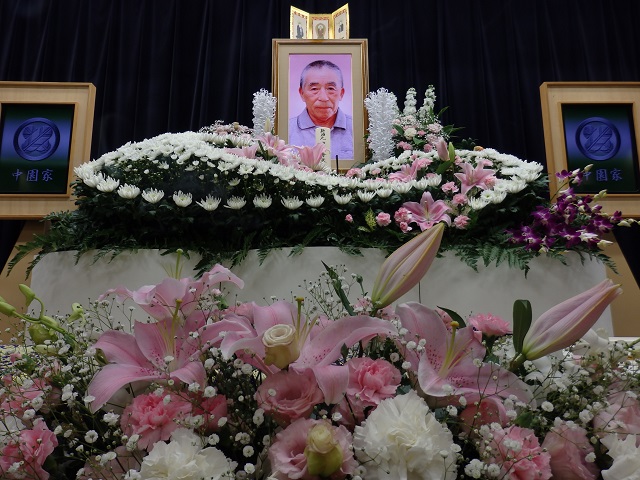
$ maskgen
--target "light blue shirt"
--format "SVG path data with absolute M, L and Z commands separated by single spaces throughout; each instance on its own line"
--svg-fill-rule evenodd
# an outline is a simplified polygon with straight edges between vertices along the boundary
M 339 108 L 337 114 L 336 120 L 330 132 L 331 150 L 331 158 L 335 160 L 336 154 L 339 159 L 354 159 L 353 132 L 353 120 L 351 116 L 347 115 Z M 317 127 L 311 119 L 306 108 L 303 112 L 296 117 L 289 119 L 288 132 L 288 142 L 290 145 L 303 146 L 314 146 L 316 142 L 315 132 Z

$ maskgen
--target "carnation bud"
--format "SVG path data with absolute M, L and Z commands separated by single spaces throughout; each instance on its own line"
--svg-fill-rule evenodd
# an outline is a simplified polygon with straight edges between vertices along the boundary
M 323 477 L 328 477 L 338 470 L 341 466 L 343 461 L 343 456 L 342 451 L 331 430 L 331 426 L 324 422 L 316 425 L 310 430 L 307 439 L 307 447 L 304 452 L 307 459 L 307 469 L 310 475 L 317 475 Z

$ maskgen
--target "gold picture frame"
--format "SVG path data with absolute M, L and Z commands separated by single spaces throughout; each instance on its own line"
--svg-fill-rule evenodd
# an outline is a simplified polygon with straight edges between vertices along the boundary
M 640 139 L 640 82 L 545 82 L 540 87 L 541 102 L 550 191 L 553 196 L 561 186 L 555 173 L 583 168 L 588 164 L 593 165 L 585 180 L 576 190 L 580 194 L 595 194 L 602 190 L 607 190 L 607 196 L 598 202 L 608 214 L 620 210 L 625 217 L 640 217 L 640 151 L 637 146 Z
M 299 92 L 299 86 L 301 71 L 310 62 L 316 60 L 330 60 L 347 72 L 343 72 L 345 93 L 339 106 L 352 117 L 353 145 L 353 158 L 339 158 L 337 163 L 332 157 L 332 168 L 340 170 L 346 169 L 354 164 L 363 162 L 365 157 L 365 146 L 366 116 L 364 110 L 364 99 L 368 92 L 368 43 L 366 39 L 331 40 L 327 41 L 310 40 L 272 39 L 272 92 L 278 98 L 275 129 L 278 136 L 288 142 L 289 138 L 289 120 L 297 116 L 305 107 Z
M 0 174 L 0 219 L 39 219 L 54 211 L 71 210 L 76 207 L 71 194 L 70 182 L 75 178 L 74 168 L 90 159 L 96 89 L 92 83 L 32 82 L 7 82 L 0 82 Z M 5 185 L 6 180 L 5 169 L 10 169 L 12 177 L 18 182 L 14 185 Z

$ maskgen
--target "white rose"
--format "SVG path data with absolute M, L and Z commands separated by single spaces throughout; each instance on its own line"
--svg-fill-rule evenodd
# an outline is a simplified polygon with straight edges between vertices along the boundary
M 265 363 L 268 365 L 276 365 L 278 368 L 283 369 L 296 360 L 300 355 L 297 332 L 293 326 L 285 324 L 279 324 L 273 326 L 264 332 L 262 341 L 266 348 Z

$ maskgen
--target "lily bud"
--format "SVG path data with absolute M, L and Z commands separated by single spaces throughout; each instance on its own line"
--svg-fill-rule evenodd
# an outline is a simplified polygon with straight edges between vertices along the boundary
M 26 306 L 29 306 L 31 303 L 36 297 L 36 296 L 32 289 L 28 286 L 24 284 L 19 284 L 18 288 L 19 288 L 20 292 L 24 295 L 26 302 Z
M 6 302 L 2 301 L 0 301 L 0 313 L 2 313 L 10 317 L 14 315 L 16 311 L 15 307 Z
M 262 340 L 265 347 L 266 356 L 264 360 L 267 365 L 274 365 L 282 370 L 299 358 L 300 354 L 297 331 L 293 326 L 285 324 L 279 324 L 271 327 L 264 332 Z
M 375 308 L 383 308 L 391 304 L 413 288 L 424 276 L 430 267 L 438 251 L 444 230 L 444 223 L 439 223 L 421 233 L 392 253 L 384 262 L 379 271 L 372 290 L 371 300 Z
M 613 283 L 610 279 L 606 279 L 596 286 L 553 307 L 543 314 L 532 324 L 523 341 L 522 354 L 527 360 L 537 359 L 567 347 L 571 345 L 584 336 L 595 323 L 606 308 L 622 291 L 617 284 Z
M 307 439 L 307 447 L 304 452 L 307 459 L 307 469 L 310 475 L 315 475 L 323 477 L 328 477 L 338 470 L 341 466 L 343 461 L 343 454 L 341 449 L 331 430 L 331 426 L 325 422 L 317 424 L 310 429 Z

